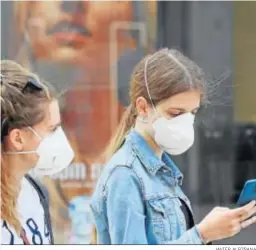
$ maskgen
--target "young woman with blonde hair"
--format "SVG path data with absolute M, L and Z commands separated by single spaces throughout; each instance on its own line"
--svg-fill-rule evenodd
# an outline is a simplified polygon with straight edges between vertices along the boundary
M 61 120 L 57 96 L 53 88 L 38 77 L 22 67 L 18 64 L 12 61 L 1 61 L 1 168 L 1 244 L 46 244 L 53 243 L 53 236 L 51 232 L 51 224 L 46 202 L 46 198 L 41 188 L 36 182 L 28 173 L 32 173 L 37 177 L 52 175 L 62 170 L 70 164 L 74 156 L 73 151 L 61 127 Z

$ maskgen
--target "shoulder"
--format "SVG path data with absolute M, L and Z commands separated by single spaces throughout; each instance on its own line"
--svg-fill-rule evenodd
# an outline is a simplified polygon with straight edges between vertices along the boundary
M 137 174 L 132 167 L 125 165 L 116 165 L 115 167 L 108 177 L 108 178 L 106 181 L 106 185 L 109 186 L 113 185 L 116 186 L 123 186 L 131 184 L 131 182 L 135 182 L 135 183 L 139 182 L 139 178 L 138 178 Z
M 141 193 L 142 191 L 142 184 L 140 179 L 136 172 L 135 172 L 133 168 L 128 167 L 124 165 L 118 165 L 112 172 L 106 182 L 105 187 L 105 196 L 113 195 L 118 197 L 119 193 L 121 197 L 127 197 L 128 195 L 132 195 L 136 193 Z
M 31 182 L 25 177 L 22 180 L 21 185 L 21 189 L 19 198 L 22 199 L 23 197 L 32 198 L 35 202 L 35 200 L 40 201 L 40 198 L 38 192 Z
M 22 217 L 30 214 L 41 213 L 42 207 L 41 200 L 40 202 L 40 197 L 37 191 L 31 183 L 25 178 L 22 179 L 20 194 L 18 198 L 18 209 Z
M 140 189 L 141 183 L 139 176 L 137 174 L 137 165 L 141 163 L 137 159 L 137 157 L 130 144 L 129 143 L 125 143 L 112 157 L 105 165 L 98 181 L 92 197 L 92 204 L 98 203 L 96 201 L 102 202 L 105 199 L 101 199 L 107 196 L 108 191 L 112 189 L 118 189 L 118 192 L 123 192 L 120 190 L 125 190 L 133 188 L 136 189 Z M 111 192 L 112 194 L 115 192 Z
M 32 186 L 35 191 L 36 191 L 38 196 L 42 198 L 47 200 L 48 202 L 49 198 L 49 193 L 47 189 L 43 183 L 37 179 L 34 178 L 29 175 L 26 175 L 25 178 L 30 185 L 31 186 Z
M 113 182 L 118 183 L 122 182 L 124 185 L 130 179 L 136 179 L 137 177 L 137 169 L 140 164 L 139 159 L 138 161 L 137 156 L 132 147 L 129 143 L 125 143 L 112 157 L 109 161 L 108 161 L 103 169 L 101 176 L 100 181 L 101 182 L 103 187 L 107 185 L 111 185 L 112 183 Z
M 121 165 L 133 168 L 134 162 L 136 158 L 136 155 L 130 142 L 125 142 L 122 146 L 112 157 L 108 162 L 106 166 L 106 167 L 113 168 L 113 166 L 119 166 Z

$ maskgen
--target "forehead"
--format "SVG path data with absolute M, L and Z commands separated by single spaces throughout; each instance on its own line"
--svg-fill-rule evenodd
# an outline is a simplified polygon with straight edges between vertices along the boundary
M 37 125 L 35 126 L 37 127 L 44 128 L 56 125 L 60 123 L 61 119 L 60 114 L 59 105 L 57 100 L 55 100 L 49 103 L 50 104 L 45 105 L 45 116 L 44 120 Z
M 189 92 L 185 92 L 174 95 L 163 101 L 160 105 L 164 108 L 178 108 L 186 110 L 191 110 L 197 108 L 198 106 L 199 108 L 201 95 L 199 91 L 187 91 Z
M 113 9 L 118 8 L 118 10 L 124 11 L 128 9 L 132 5 L 131 1 L 89 1 L 85 0 L 87 1 L 31 1 L 27 2 L 27 4 L 30 9 L 37 9 L 41 11 L 42 13 L 42 7 L 44 11 L 45 10 L 52 10 L 52 8 L 59 9 L 65 11 L 73 11 L 76 6 L 78 11 L 79 9 L 80 8 L 84 8 L 84 15 L 86 15 L 86 11 L 90 10 L 91 11 L 101 11 L 105 13 L 106 15 L 109 11 L 113 11 Z

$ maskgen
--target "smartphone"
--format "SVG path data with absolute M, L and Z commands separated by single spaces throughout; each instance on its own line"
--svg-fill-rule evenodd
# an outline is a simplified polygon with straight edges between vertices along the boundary
M 237 202 L 237 205 L 240 206 L 246 205 L 248 203 L 254 200 L 256 201 L 256 179 L 251 179 L 253 180 L 248 180 L 244 185 L 243 189 Z

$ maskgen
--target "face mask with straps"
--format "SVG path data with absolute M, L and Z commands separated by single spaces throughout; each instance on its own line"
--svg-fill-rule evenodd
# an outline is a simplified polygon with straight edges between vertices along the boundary
M 74 157 L 74 153 L 68 141 L 64 132 L 61 127 L 49 135 L 43 138 L 32 128 L 28 127 L 41 141 L 37 149 L 32 151 L 11 152 L 9 151 L 2 153 L 7 155 L 30 154 L 36 153 L 39 157 L 35 167 L 31 170 L 31 174 L 40 177 L 53 175 L 61 171 L 65 168 L 69 166 L 72 161 Z M 41 85 L 33 77 L 29 77 L 27 84 L 23 87 L 22 93 L 29 91 L 31 94 L 34 91 L 41 91 L 42 89 Z M 1 130 L 1 138 L 2 142 L 9 132 L 8 119 L 7 117 L 2 123 Z
M 162 115 L 153 122 L 154 135 L 154 139 L 157 144 L 166 152 L 172 155 L 178 155 L 183 153 L 189 149 L 193 145 L 194 139 L 194 122 L 195 116 L 190 113 L 186 113 L 171 119 L 167 119 Z M 151 97 L 147 77 L 147 69 L 148 63 L 152 56 L 151 56 L 145 61 L 144 72 L 144 79 L 148 95 L 154 112 L 158 115 L 158 113 L 156 108 Z M 192 84 L 192 80 L 190 75 L 186 68 L 176 59 L 177 58 L 170 53 L 168 55 L 184 70 L 189 80 L 190 84 Z

